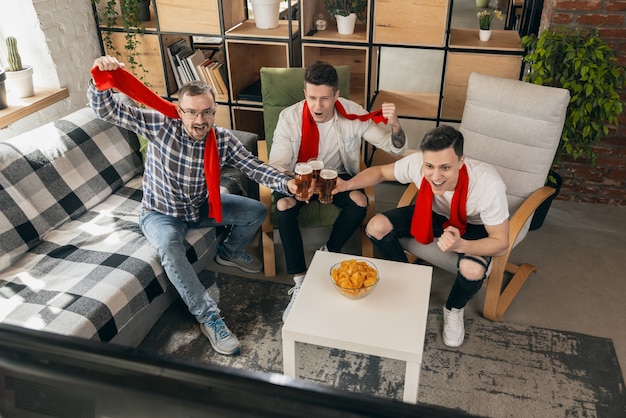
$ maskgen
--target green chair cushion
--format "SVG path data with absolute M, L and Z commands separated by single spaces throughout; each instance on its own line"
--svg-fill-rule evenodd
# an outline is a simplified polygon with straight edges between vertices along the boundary
M 301 209 L 298 218 L 298 223 L 300 227 L 304 228 L 332 226 L 340 213 L 340 209 L 336 206 L 332 204 L 322 204 L 317 201 L 312 201 Z M 276 214 L 276 205 L 272 204 L 270 216 L 270 222 L 274 228 L 278 228 L 278 224 Z
M 285 108 L 294 104 L 304 99 L 304 84 L 305 68 L 282 68 L 262 67 L 260 70 L 265 136 L 269 156 L 274 132 L 276 127 L 280 112 Z M 350 67 L 346 65 L 336 67 L 339 80 L 340 97 L 349 98 L 350 86 Z

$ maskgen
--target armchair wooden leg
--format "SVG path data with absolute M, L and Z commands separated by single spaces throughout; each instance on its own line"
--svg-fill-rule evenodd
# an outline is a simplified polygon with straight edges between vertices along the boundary
M 483 312 L 484 317 L 495 322 L 499 321 L 502 316 L 506 311 L 521 288 L 531 273 L 536 270 L 535 266 L 528 264 L 523 264 L 519 266 L 507 262 L 505 257 L 494 257 L 492 270 L 486 284 L 487 288 L 484 305 Z M 514 274 L 503 289 L 503 287 L 505 271 Z
M 262 231 L 262 247 L 263 253 L 264 273 L 265 277 L 276 277 L 275 247 L 274 240 L 274 234 L 273 229 L 269 231 Z

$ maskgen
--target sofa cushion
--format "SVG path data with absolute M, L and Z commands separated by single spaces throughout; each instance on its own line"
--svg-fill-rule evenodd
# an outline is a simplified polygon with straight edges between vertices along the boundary
M 44 236 L 39 244 L 8 269 L 0 274 L 0 322 L 38 330 L 102 341 L 110 341 L 158 296 L 168 289 L 175 291 L 170 285 L 154 249 L 144 237 L 138 225 L 141 197 L 141 177 L 137 176 L 104 201 L 74 220 L 65 223 Z M 187 256 L 197 272 L 204 268 L 209 258 L 215 255 L 217 241 L 214 228 L 189 229 L 186 238 Z
M 2 212 L 0 219 L 0 271 L 6 269 L 28 250 L 39 244 L 43 236 L 71 219 L 75 219 L 102 201 L 143 170 L 136 136 L 113 125 L 95 118 L 92 109 L 84 108 L 61 119 L 0 143 L 0 205 Z

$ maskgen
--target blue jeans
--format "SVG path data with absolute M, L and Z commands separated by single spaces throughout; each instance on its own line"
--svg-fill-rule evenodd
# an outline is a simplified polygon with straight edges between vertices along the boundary
M 187 222 L 158 212 L 145 209 L 141 211 L 139 222 L 142 231 L 152 246 L 156 249 L 162 265 L 170 281 L 174 286 L 191 313 L 200 323 L 219 318 L 220 311 L 216 303 L 209 295 L 206 289 L 199 279 L 193 267 L 187 258 L 184 240 L 188 229 L 226 225 L 232 226 L 229 234 L 219 249 L 221 255 L 228 259 L 232 259 L 245 252 L 245 248 L 252 239 L 265 218 L 267 212 L 264 206 L 258 201 L 241 196 L 228 194 L 221 194 L 223 223 L 218 223 L 213 219 L 208 217 L 208 204 L 201 207 L 201 220 L 197 222 Z

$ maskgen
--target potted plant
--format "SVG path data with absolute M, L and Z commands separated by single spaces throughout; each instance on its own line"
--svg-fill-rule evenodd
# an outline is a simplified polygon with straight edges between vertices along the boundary
M 357 17 L 361 22 L 366 23 L 365 13 L 367 10 L 368 0 L 324 0 L 326 8 L 330 16 L 336 17 L 338 30 L 340 34 L 349 34 L 353 33 Z
M 479 37 L 481 41 L 488 41 L 491 36 L 491 23 L 494 17 L 499 20 L 503 20 L 503 17 L 501 11 L 495 9 L 492 13 L 490 10 L 484 10 L 477 13 L 477 16 L 479 24 Z
M 115 53 L 116 56 L 127 63 L 127 69 L 137 76 L 139 79 L 144 80 L 148 71 L 143 65 L 141 59 L 141 53 L 137 50 L 141 43 L 141 37 L 146 33 L 141 23 L 146 20 L 145 11 L 146 1 L 148 6 L 151 0 L 92 0 L 94 7 L 94 12 L 97 16 L 99 22 L 105 26 L 103 33 L 103 41 L 106 50 Z M 124 34 L 125 42 L 121 51 L 114 43 L 112 36 L 116 29 L 121 29 Z M 148 19 L 149 21 L 149 7 L 148 9 Z
M 278 27 L 280 8 L 280 2 L 283 0 L 249 0 L 252 6 L 255 22 L 255 26 L 260 29 L 272 29 Z
M 33 70 L 32 66 L 23 66 L 17 45 L 17 38 L 10 36 L 6 38 L 7 52 L 7 60 L 9 65 L 5 70 L 5 74 L 8 88 L 15 96 L 20 98 L 29 97 L 34 95 L 33 76 Z
M 555 163 L 559 163 L 562 156 L 566 156 L 574 160 L 585 159 L 595 166 L 596 158 L 594 147 L 609 134 L 609 125 L 618 126 L 618 118 L 623 111 L 625 103 L 617 92 L 626 86 L 626 68 L 619 64 L 614 50 L 601 38 L 596 30 L 558 28 L 543 31 L 540 36 L 533 34 L 522 37 L 521 43 L 527 52 L 524 58 L 530 69 L 524 80 L 531 83 L 568 89 L 571 95 L 560 143 L 555 158 Z M 560 178 L 556 172 L 552 172 L 545 184 L 559 183 Z

